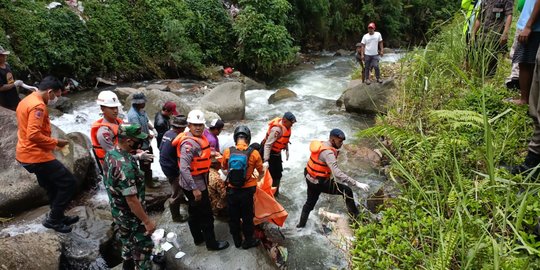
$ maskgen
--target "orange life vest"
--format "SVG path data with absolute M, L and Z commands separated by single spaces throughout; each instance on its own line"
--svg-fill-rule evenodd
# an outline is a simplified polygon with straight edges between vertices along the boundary
M 315 140 L 311 142 L 310 147 L 311 154 L 306 167 L 307 172 L 311 177 L 319 179 L 330 179 L 331 175 L 331 169 L 326 163 L 322 162 L 319 158 L 320 153 L 325 150 L 332 150 L 337 158 L 337 150 L 333 147 L 329 146 L 325 146 L 321 141 Z
M 118 136 L 117 138 L 119 125 L 123 123 L 122 119 L 116 118 L 116 121 L 118 124 L 103 122 L 104 118 L 101 118 L 92 124 L 90 133 L 91 137 L 92 146 L 95 152 L 95 154 L 98 159 L 101 163 L 103 163 L 106 152 L 101 146 L 98 141 L 97 137 L 97 133 L 100 127 L 105 126 L 109 128 L 113 132 L 114 138 L 114 144 L 116 145 L 118 142 Z
M 192 176 L 200 175 L 201 174 L 208 173 L 211 163 L 211 152 L 210 145 L 206 137 L 203 134 L 200 138 L 189 135 L 185 132 L 177 135 L 177 137 L 173 140 L 172 145 L 176 147 L 177 151 L 178 161 L 179 168 L 180 167 L 181 145 L 187 139 L 191 139 L 199 144 L 201 148 L 201 152 L 200 156 L 194 157 L 190 165 L 190 169 Z
M 291 134 L 291 129 L 287 129 L 281 122 L 282 118 L 276 117 L 278 118 L 276 118 L 269 122 L 269 127 L 265 137 L 264 141 L 266 141 L 270 134 L 272 128 L 276 126 L 280 127 L 282 131 L 282 136 L 275 141 L 272 145 L 271 151 L 279 153 L 282 150 L 286 148 L 290 138 Z

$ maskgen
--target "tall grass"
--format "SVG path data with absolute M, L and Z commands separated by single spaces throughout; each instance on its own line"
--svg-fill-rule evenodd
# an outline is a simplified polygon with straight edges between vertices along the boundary
M 360 133 L 362 137 L 385 137 L 393 142 L 391 148 L 384 151 L 391 161 L 388 177 L 400 188 L 401 195 L 385 204 L 380 222 L 373 222 L 367 216 L 360 219 L 356 232 L 355 248 L 352 252 L 354 268 L 359 269 L 540 269 L 540 242 L 532 232 L 540 213 L 539 186 L 532 178 L 510 175 L 504 166 L 521 163 L 532 127 L 525 108 L 503 103 L 503 98 L 513 95 L 503 87 L 504 78 L 509 72 L 510 62 L 500 57 L 498 72 L 491 78 L 484 77 L 486 64 L 492 52 L 488 49 L 477 47 L 467 50 L 461 31 L 461 22 L 456 21 L 444 27 L 439 35 L 425 47 L 414 50 L 404 60 L 405 71 L 400 86 L 387 114 L 378 117 L 376 126 Z M 467 52 L 469 56 L 468 71 L 464 61 Z

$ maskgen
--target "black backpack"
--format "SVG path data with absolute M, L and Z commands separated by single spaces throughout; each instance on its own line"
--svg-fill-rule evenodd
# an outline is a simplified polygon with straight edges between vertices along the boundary
M 229 148 L 230 152 L 230 156 L 228 162 L 228 170 L 227 181 L 235 187 L 242 187 L 245 183 L 249 176 L 246 175 L 249 161 L 249 157 L 254 149 L 249 147 L 245 150 L 239 150 L 234 146 Z

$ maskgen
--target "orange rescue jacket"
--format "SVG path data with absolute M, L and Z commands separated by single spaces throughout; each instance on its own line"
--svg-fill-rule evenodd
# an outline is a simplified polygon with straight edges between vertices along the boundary
M 92 124 L 90 133 L 91 137 L 92 146 L 95 152 L 96 157 L 97 157 L 100 162 L 103 162 L 106 152 L 101 146 L 98 141 L 97 137 L 97 133 L 100 127 L 105 126 L 109 128 L 113 132 L 114 138 L 114 144 L 116 145 L 118 142 L 118 136 L 117 138 L 119 125 L 120 125 L 124 122 L 119 118 L 116 118 L 116 121 L 118 124 L 103 122 L 104 118 L 101 118 Z
M 18 126 L 18 133 L 17 131 L 18 141 L 16 147 L 16 158 L 19 162 L 26 163 L 40 163 L 50 161 L 55 159 L 53 152 L 59 140 L 51 137 L 51 127 L 47 108 L 39 92 L 34 92 L 23 99 L 19 104 L 16 111 Z
M 194 156 L 194 157 L 190 165 L 190 169 L 192 176 L 208 173 L 211 163 L 211 151 L 209 143 L 205 136 L 203 134 L 200 138 L 189 135 L 185 132 L 177 135 L 177 137 L 173 140 L 172 145 L 176 146 L 178 159 L 178 164 L 180 168 L 181 147 L 182 143 L 187 139 L 191 139 L 199 144 L 201 148 L 201 152 L 200 156 Z
M 266 141 L 270 134 L 272 128 L 276 126 L 279 126 L 282 130 L 282 136 L 275 141 L 272 145 L 271 151 L 279 153 L 282 150 L 286 148 L 290 138 L 291 134 L 291 129 L 287 129 L 281 122 L 282 118 L 277 117 L 273 119 L 273 120 L 269 122 L 269 127 L 265 137 L 264 141 Z
M 310 149 L 311 153 L 310 158 L 307 163 L 306 169 L 308 174 L 312 177 L 317 179 L 321 179 L 325 180 L 330 179 L 331 175 L 331 169 L 326 163 L 322 162 L 319 158 L 320 153 L 325 150 L 332 150 L 337 158 L 337 150 L 333 147 L 329 146 L 325 146 L 321 141 L 315 140 L 310 143 Z

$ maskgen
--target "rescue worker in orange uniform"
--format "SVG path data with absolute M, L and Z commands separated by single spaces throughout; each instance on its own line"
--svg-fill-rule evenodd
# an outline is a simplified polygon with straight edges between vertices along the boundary
M 16 147 L 16 159 L 27 171 L 36 175 L 39 185 L 47 191 L 51 209 L 42 225 L 62 233 L 69 233 L 72 229 L 70 225 L 80 220 L 78 216 L 65 216 L 64 212 L 73 195 L 76 185 L 76 180 L 72 173 L 54 157 L 53 151 L 57 148 L 62 148 L 70 144 L 67 140 L 51 137 L 51 128 L 47 105 L 52 105 L 57 101 L 64 88 L 63 83 L 55 77 L 47 76 L 39 83 L 38 91 L 32 93 L 22 100 L 19 104 L 16 111 L 18 126 L 18 141 Z
M 279 194 L 280 180 L 281 182 L 283 167 L 282 162 L 281 151 L 285 150 L 287 161 L 289 157 L 289 151 L 288 146 L 291 133 L 291 129 L 296 120 L 294 114 L 290 112 L 286 112 L 282 118 L 276 118 L 269 122 L 269 127 L 264 140 L 261 144 L 263 147 L 263 168 L 268 168 L 273 180 L 272 186 L 277 188 L 274 196 L 277 198 Z
M 172 145 L 177 148 L 177 152 L 180 174 L 180 186 L 183 190 L 185 195 L 188 199 L 188 212 L 189 214 L 188 223 L 195 245 L 199 245 L 205 243 L 208 250 L 221 250 L 227 248 L 230 244 L 226 241 L 217 241 L 215 237 L 214 228 L 214 220 L 211 206 L 208 194 L 208 179 L 211 162 L 211 150 L 207 139 L 203 134 L 205 126 L 205 118 L 203 112 L 199 110 L 193 110 L 188 115 L 187 119 L 189 132 L 180 133 L 173 141 Z
M 253 236 L 254 230 L 254 225 L 253 221 L 254 215 L 254 196 L 256 189 L 257 183 L 263 176 L 263 171 L 262 160 L 258 151 L 254 151 L 248 147 L 251 137 L 251 133 L 248 127 L 244 126 L 238 126 L 235 130 L 233 136 L 236 145 L 224 150 L 222 162 L 222 170 L 228 170 L 227 202 L 229 213 L 229 228 L 236 247 L 246 249 L 259 245 L 260 241 Z M 238 163 L 245 166 L 240 168 L 235 176 L 229 165 L 230 160 L 234 160 Z M 258 178 L 253 175 L 254 169 L 258 170 Z M 230 177 L 238 177 L 234 182 Z M 245 240 L 242 242 L 241 230 Z
M 337 162 L 338 150 L 343 145 L 343 141 L 346 139 L 345 134 L 341 129 L 333 129 L 330 133 L 328 141 L 321 141 L 315 140 L 311 142 L 310 147 L 311 154 L 304 172 L 307 185 L 307 200 L 302 209 L 300 220 L 296 227 L 299 228 L 305 227 L 309 214 L 313 209 L 321 193 L 324 193 L 344 196 L 349 214 L 354 218 L 360 213 L 355 204 L 352 190 L 349 186 L 337 182 L 333 179 L 337 179 L 350 185 L 355 186 L 365 191 L 370 190 L 368 185 L 357 181 L 347 175 L 337 167 Z

